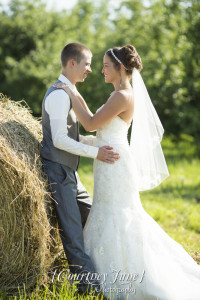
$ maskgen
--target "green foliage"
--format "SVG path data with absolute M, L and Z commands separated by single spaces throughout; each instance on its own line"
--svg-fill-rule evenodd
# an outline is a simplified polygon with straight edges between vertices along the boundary
M 200 2 L 196 0 L 179 1 L 175 0 L 152 0 L 120 1 L 120 7 L 114 10 L 108 1 L 100 0 L 95 3 L 90 0 L 79 0 L 72 10 L 59 12 L 46 10 L 45 5 L 39 0 L 11 0 L 9 12 L 0 12 L 1 23 L 0 32 L 1 43 L 0 48 L 0 91 L 17 100 L 25 99 L 38 117 L 41 113 L 41 103 L 46 90 L 57 78 L 60 72 L 60 53 L 65 44 L 74 41 L 86 44 L 93 52 L 92 73 L 83 84 L 78 85 L 80 91 L 88 103 L 93 112 L 106 101 L 112 89 L 112 85 L 106 85 L 101 73 L 103 56 L 107 49 L 114 46 L 122 46 L 128 43 L 135 45 L 142 58 L 144 67 L 142 74 L 152 100 L 158 112 L 167 134 L 173 134 L 178 138 L 182 132 L 195 137 L 197 143 L 199 139 L 200 133 L 199 127 L 200 93 L 200 60 L 199 56 L 200 48 L 200 20 L 199 16 Z
M 181 133 L 193 134 L 197 139 L 200 133 L 198 124 L 200 103 L 199 104 L 200 75 L 199 67 L 200 63 L 199 56 L 199 43 L 200 37 L 199 32 L 200 20 L 199 15 L 200 5 L 199 1 L 172 1 L 160 0 L 154 1 L 148 1 L 148 6 L 145 6 L 146 1 L 123 1 L 121 8 L 125 7 L 131 13 L 129 18 L 123 13 L 119 14 L 116 26 L 123 29 L 117 32 L 119 44 L 124 44 L 130 42 L 136 46 L 143 59 L 144 69 L 142 73 L 144 78 L 153 102 L 165 127 L 167 134 L 172 133 L 178 136 Z M 122 36 L 121 32 L 126 32 Z

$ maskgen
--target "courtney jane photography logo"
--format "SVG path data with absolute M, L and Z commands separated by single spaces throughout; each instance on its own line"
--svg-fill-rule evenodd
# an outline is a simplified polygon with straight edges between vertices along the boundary
M 94 273 L 82 271 L 76 274 L 72 274 L 69 269 L 65 269 L 58 273 L 57 269 L 53 274 L 52 278 L 52 282 L 54 282 L 56 278 L 58 282 L 63 282 L 68 283 L 79 282 L 92 285 L 96 288 L 97 292 L 107 293 L 111 293 L 111 294 L 115 292 L 117 295 L 121 293 L 131 294 L 136 294 L 136 288 L 133 287 L 134 282 L 141 283 L 143 280 L 145 273 L 145 271 L 142 272 L 142 274 L 134 273 L 127 274 L 122 272 L 121 270 L 115 270 L 114 268 L 110 274 L 106 273 Z

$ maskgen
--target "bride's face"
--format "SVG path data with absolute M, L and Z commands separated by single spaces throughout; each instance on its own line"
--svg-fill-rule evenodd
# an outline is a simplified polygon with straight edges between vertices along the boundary
M 103 59 L 103 63 L 104 67 L 103 65 L 102 73 L 104 74 L 106 84 L 107 83 L 112 83 L 119 77 L 119 73 L 115 68 L 113 62 L 112 62 L 107 54 L 106 53 Z

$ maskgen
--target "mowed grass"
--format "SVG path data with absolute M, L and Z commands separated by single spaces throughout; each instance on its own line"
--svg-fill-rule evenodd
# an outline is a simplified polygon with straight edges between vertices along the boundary
M 175 141 L 172 137 L 163 139 L 162 145 L 170 173 L 170 177 L 163 182 L 160 186 L 150 191 L 140 193 L 142 204 L 145 209 L 173 239 L 180 243 L 193 258 L 200 264 L 200 159 L 197 148 L 192 137 L 183 135 L 179 142 Z M 91 295 L 81 295 L 76 292 L 74 286 L 71 286 L 65 282 L 54 282 L 54 284 L 50 284 L 45 287 L 38 285 L 36 289 L 30 293 L 20 292 L 18 296 L 8 297 L 5 293 L 0 296 L 0 300 L 11 299 L 45 299 L 64 299 L 68 300 L 73 299 L 97 299 Z M 93 160 L 82 156 L 79 169 L 79 175 L 82 182 L 90 194 L 93 195 Z

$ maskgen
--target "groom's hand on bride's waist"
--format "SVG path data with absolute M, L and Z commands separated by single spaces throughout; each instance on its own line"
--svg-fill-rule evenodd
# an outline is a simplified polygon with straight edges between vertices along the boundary
M 113 151 L 113 147 L 109 146 L 104 146 L 100 147 L 98 152 L 97 159 L 101 160 L 102 161 L 107 163 L 112 164 L 120 158 L 120 157 L 119 153 Z

